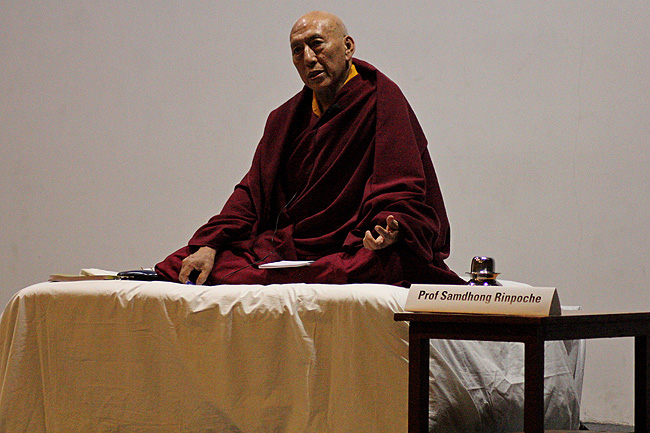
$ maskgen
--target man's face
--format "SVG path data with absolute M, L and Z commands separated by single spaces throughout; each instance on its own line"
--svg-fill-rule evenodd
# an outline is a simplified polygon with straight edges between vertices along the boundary
M 351 37 L 344 35 L 330 20 L 306 17 L 300 20 L 294 27 L 290 36 L 290 40 L 293 62 L 303 82 L 316 93 L 326 92 L 335 93 L 341 88 L 347 78 L 348 64 L 354 52 L 354 43 Z

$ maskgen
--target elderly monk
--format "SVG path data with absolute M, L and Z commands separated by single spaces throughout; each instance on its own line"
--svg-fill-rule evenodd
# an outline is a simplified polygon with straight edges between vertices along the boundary
M 410 106 L 397 86 L 370 64 L 354 58 L 355 44 L 339 17 L 323 12 L 310 12 L 299 19 L 291 29 L 290 43 L 293 62 L 305 86 L 299 93 L 271 113 L 249 171 L 237 186 L 221 212 L 198 229 L 188 244 L 157 265 L 156 270 L 164 279 L 201 284 L 342 283 L 368 282 L 407 285 L 412 282 L 459 284 L 465 283 L 443 263 L 449 252 L 449 226 L 441 194 L 423 132 Z M 313 260 L 310 266 L 266 269 L 258 265 L 282 260 Z

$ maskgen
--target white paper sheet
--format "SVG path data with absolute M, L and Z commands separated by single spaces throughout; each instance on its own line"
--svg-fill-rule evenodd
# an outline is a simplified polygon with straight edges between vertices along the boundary
M 308 266 L 315 261 L 298 260 L 294 261 L 288 260 L 283 260 L 281 261 L 273 262 L 262 264 L 258 266 L 261 269 L 270 269 L 287 268 L 291 268 Z

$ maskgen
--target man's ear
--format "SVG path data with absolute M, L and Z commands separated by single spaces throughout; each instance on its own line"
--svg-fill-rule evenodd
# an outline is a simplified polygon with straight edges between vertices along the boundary
M 346 57 L 347 61 L 351 59 L 355 51 L 355 43 L 352 37 L 348 35 L 348 36 L 345 37 Z

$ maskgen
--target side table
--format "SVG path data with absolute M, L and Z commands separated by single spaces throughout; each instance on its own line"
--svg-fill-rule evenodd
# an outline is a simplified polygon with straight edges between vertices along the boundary
M 635 393 L 635 433 L 650 433 L 650 312 L 636 313 L 589 314 L 577 313 L 561 316 L 537 317 L 409 312 L 401 312 L 394 315 L 395 321 L 409 321 L 409 384 L 408 433 L 428 433 L 429 375 L 430 339 L 472 340 L 516 342 L 524 343 L 524 433 L 544 433 L 544 342 L 550 340 L 589 339 L 600 338 L 634 337 L 635 353 L 634 373 Z

